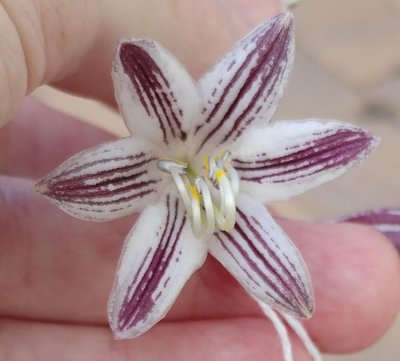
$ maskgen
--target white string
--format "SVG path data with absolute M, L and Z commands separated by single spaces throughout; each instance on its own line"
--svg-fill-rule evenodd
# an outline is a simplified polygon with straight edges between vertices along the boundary
M 284 361 L 294 361 L 293 355 L 292 346 L 285 323 L 279 318 L 282 317 L 285 321 L 291 328 L 296 334 L 303 344 L 305 348 L 310 355 L 314 361 L 322 361 L 322 356 L 318 349 L 309 336 L 307 332 L 300 321 L 289 315 L 279 312 L 274 311 L 271 307 L 257 300 L 256 300 L 264 314 L 272 323 L 274 327 L 277 332 L 280 339 L 282 349 Z
M 322 357 L 321 354 L 316 346 L 309 336 L 307 332 L 300 321 L 289 315 L 281 313 L 281 317 L 284 318 L 287 323 L 297 335 L 298 337 L 303 343 L 306 349 L 314 361 L 322 361 Z
M 277 313 L 269 306 L 257 300 L 256 300 L 264 314 L 272 323 L 280 339 L 283 355 L 284 361 L 293 361 L 293 355 L 291 342 L 288 334 L 287 329 L 283 321 L 279 317 Z

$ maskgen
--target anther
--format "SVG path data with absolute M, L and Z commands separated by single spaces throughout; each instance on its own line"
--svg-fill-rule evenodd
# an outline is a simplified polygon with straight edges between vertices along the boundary
M 157 161 L 157 165 L 160 170 L 164 172 L 170 173 L 185 206 L 188 217 L 191 223 L 193 232 L 196 237 L 200 237 L 203 231 L 209 234 L 215 233 L 216 228 L 226 231 L 230 230 L 235 226 L 236 207 L 236 203 L 235 199 L 239 190 L 239 178 L 235 169 L 230 165 L 231 159 L 231 153 L 227 152 L 219 156 L 212 157 L 208 156 L 205 159 L 205 164 L 206 178 L 197 176 L 191 168 L 189 172 L 189 164 L 181 161 L 165 159 L 161 159 Z
M 173 171 L 177 172 L 179 174 L 186 174 L 188 166 L 187 163 L 181 161 L 165 159 L 159 159 L 157 162 L 157 167 L 162 171 L 167 173 L 171 173 Z

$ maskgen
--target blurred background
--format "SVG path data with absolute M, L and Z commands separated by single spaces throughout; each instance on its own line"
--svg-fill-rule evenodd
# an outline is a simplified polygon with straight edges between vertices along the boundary
M 294 9 L 297 41 L 297 51 L 294 71 L 277 115 L 275 119 L 326 118 L 338 119 L 358 124 L 381 137 L 381 145 L 366 162 L 339 179 L 287 202 L 275 205 L 278 212 L 287 217 L 310 220 L 315 219 L 325 220 L 336 219 L 346 214 L 377 207 L 400 206 L 400 0 L 305 0 Z M 47 87 L 41 87 L 34 95 L 54 107 L 66 111 L 119 135 L 127 134 L 123 124 L 118 115 L 92 101 L 79 99 L 59 92 Z M 375 360 L 400 361 L 400 316 L 390 332 L 377 344 L 365 351 L 349 356 L 328 356 L 329 361 L 370 361 Z

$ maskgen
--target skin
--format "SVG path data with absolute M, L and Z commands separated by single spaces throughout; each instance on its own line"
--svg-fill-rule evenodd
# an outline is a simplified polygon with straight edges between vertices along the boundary
M 106 305 L 123 240 L 135 220 L 134 216 L 108 223 L 97 224 L 76 220 L 60 211 L 31 190 L 34 182 L 72 154 L 111 138 L 111 136 L 30 99 L 21 102 L 24 96 L 40 85 L 46 83 L 114 105 L 113 90 L 109 73 L 117 39 L 131 35 L 156 39 L 172 50 L 196 78 L 236 41 L 259 22 L 280 10 L 276 1 L 163 1 L 38 0 L 32 1 L 0 0 L 0 119 L 13 119 L 0 130 L 0 287 L 0 360 L 72 360 L 76 361 L 129 360 L 142 361 L 165 360 L 281 360 L 281 353 L 276 334 L 269 322 L 264 319 L 253 302 L 221 266 L 209 257 L 204 267 L 192 277 L 166 318 L 149 332 L 135 340 L 114 341 L 107 324 Z M 369 228 L 357 225 L 309 223 L 277 219 L 282 226 L 299 247 L 309 267 L 315 290 L 317 308 L 313 318 L 305 324 L 311 336 L 323 351 L 345 353 L 361 349 L 376 341 L 392 323 L 400 307 L 400 262 L 394 247 L 382 236 Z M 297 339 L 293 338 L 296 360 L 309 360 Z

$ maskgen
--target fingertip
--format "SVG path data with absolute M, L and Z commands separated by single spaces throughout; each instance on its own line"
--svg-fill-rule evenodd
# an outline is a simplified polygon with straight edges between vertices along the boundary
M 328 352 L 352 352 L 365 348 L 379 339 L 392 324 L 398 312 L 400 305 L 400 264 L 398 254 L 395 249 L 385 237 L 369 227 L 350 224 L 341 224 L 337 225 L 321 225 L 328 230 L 325 238 L 313 243 L 313 252 L 320 251 L 320 260 L 310 259 L 309 254 L 306 250 L 305 258 L 308 262 L 314 283 L 316 296 L 316 313 L 308 325 L 309 332 L 317 341 L 321 349 Z

